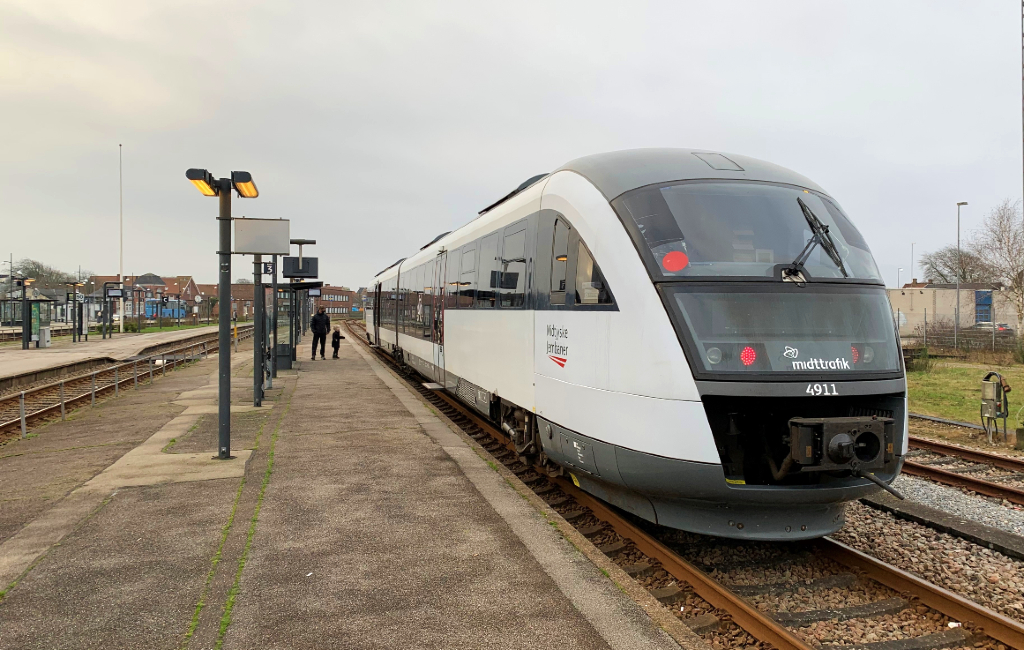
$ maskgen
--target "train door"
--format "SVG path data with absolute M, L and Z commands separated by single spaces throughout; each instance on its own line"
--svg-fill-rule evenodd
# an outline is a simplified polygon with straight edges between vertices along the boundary
M 432 335 L 433 363 L 435 370 L 434 381 L 443 386 L 445 385 L 444 332 L 444 312 L 446 288 L 445 281 L 447 252 L 443 250 L 436 257 L 433 273 L 433 314 Z
M 382 314 L 381 305 L 382 307 L 382 286 L 379 282 L 374 286 L 373 315 L 373 320 L 372 324 L 373 330 L 373 345 L 380 345 L 380 339 L 379 330 Z

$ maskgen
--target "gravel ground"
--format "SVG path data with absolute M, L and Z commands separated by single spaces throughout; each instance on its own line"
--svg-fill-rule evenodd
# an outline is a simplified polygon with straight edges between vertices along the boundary
M 1019 506 L 984 497 L 956 488 L 941 485 L 927 480 L 901 474 L 895 482 L 895 487 L 909 499 L 928 506 L 940 509 L 945 512 L 1013 533 L 1024 536 L 1024 507 Z
M 892 515 L 872 509 L 854 501 L 847 507 L 846 526 L 833 536 L 837 540 L 970 599 L 1016 620 L 1024 623 L 1024 563 L 966 541 L 912 522 L 896 519 Z

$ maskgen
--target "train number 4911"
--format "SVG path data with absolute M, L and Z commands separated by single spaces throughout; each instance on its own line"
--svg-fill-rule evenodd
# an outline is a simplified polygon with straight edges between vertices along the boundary
M 835 384 L 808 384 L 805 392 L 810 395 L 815 396 L 834 396 L 838 395 Z

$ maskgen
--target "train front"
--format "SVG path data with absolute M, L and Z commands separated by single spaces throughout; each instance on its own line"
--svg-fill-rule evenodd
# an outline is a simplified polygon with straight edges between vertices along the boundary
M 697 179 L 645 186 L 620 195 L 611 204 L 631 236 L 658 291 L 688 360 L 721 461 L 724 483 L 718 476 L 649 467 L 630 484 L 654 502 L 660 524 L 729 537 L 776 539 L 812 538 L 833 532 L 842 525 L 845 503 L 889 485 L 899 472 L 906 443 L 906 383 L 895 326 L 882 279 L 864 239 L 836 202 L 822 191 L 792 183 L 718 179 Z

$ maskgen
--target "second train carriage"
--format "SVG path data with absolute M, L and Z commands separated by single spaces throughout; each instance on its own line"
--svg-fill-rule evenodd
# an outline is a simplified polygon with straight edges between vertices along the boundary
M 898 474 L 906 448 L 906 387 L 897 335 L 882 280 L 865 241 L 834 199 L 810 180 L 784 168 L 747 157 L 681 149 L 649 149 L 588 156 L 530 180 L 461 229 L 443 235 L 375 276 L 366 316 L 370 339 L 503 427 L 527 461 L 568 471 L 580 488 L 653 522 L 695 532 L 739 538 L 800 539 L 826 535 L 842 526 L 845 503 L 888 485 Z

